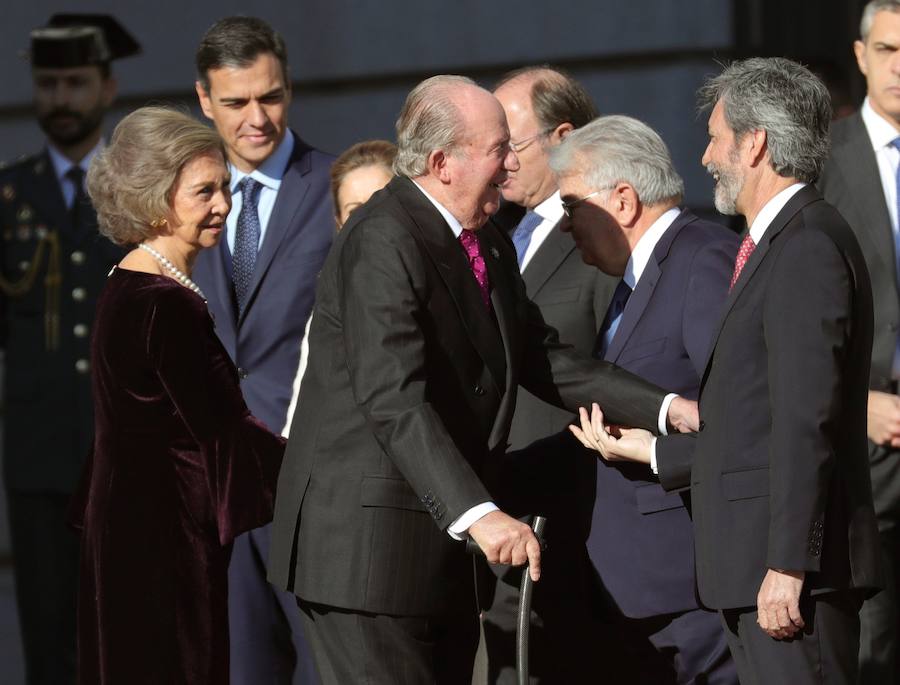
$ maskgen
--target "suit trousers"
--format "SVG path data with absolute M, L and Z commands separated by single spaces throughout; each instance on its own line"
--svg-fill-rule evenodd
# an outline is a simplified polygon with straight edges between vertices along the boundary
M 295 597 L 270 585 L 266 579 L 270 532 L 270 524 L 238 536 L 234 543 L 228 573 L 228 599 L 230 642 L 230 681 L 232 685 L 314 685 L 317 681 L 311 652 L 304 634 L 303 624 L 296 610 Z
M 778 640 L 769 637 L 757 624 L 758 613 L 755 607 L 721 610 L 720 614 L 730 648 L 736 664 L 741 685 L 771 685 L 783 683 L 794 685 L 855 685 L 858 671 L 857 657 L 860 631 L 859 611 L 862 601 L 859 593 L 851 590 L 801 598 L 800 609 L 806 627 L 792 639 Z
M 75 683 L 76 649 L 76 612 L 79 559 L 79 538 L 66 522 L 70 495 L 62 493 L 8 491 L 7 495 L 17 600 L 25 660 L 26 680 L 27 685 L 66 685 Z
M 472 681 L 474 661 L 480 634 L 478 616 L 474 612 L 437 617 L 394 616 L 352 611 L 310 603 L 297 599 L 322 685 L 417 685 L 434 683 L 438 685 L 469 685 Z

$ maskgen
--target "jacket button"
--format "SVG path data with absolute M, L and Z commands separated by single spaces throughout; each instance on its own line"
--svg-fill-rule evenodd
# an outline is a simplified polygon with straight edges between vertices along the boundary
M 483 396 L 485 394 L 485 390 L 480 384 L 476 384 L 474 388 L 474 391 L 475 395 L 479 396 Z
M 898 331 L 898 326 L 897 322 L 889 322 L 888 327 L 889 331 L 894 332 Z
M 88 333 L 88 325 L 80 323 L 73 326 L 73 332 L 76 338 L 85 338 Z
M 74 251 L 70 256 L 72 263 L 76 265 L 82 265 L 85 261 L 85 253 L 81 251 Z
M 84 301 L 86 297 L 86 290 L 81 287 L 77 287 L 72 290 L 72 297 L 74 301 L 79 302 Z
M 701 433 L 705 428 L 705 421 L 701 420 L 700 421 L 698 427 L 698 429 Z
M 237 371 L 238 373 L 239 379 L 243 380 L 247 378 L 248 374 L 242 367 L 238 367 Z
M 76 371 L 80 374 L 85 374 L 89 372 L 90 366 L 88 359 L 78 359 L 75 364 Z

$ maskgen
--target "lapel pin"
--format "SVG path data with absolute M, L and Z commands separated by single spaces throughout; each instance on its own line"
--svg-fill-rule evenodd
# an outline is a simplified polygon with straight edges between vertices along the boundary
M 494 259 L 499 259 L 499 252 L 496 248 L 492 246 L 489 250 L 491 255 Z

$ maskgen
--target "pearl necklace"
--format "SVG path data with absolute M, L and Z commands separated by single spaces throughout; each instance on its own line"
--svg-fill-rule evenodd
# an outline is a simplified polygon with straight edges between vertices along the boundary
M 178 282 L 197 294 L 205 301 L 208 301 L 205 295 L 196 283 L 189 278 L 185 273 L 176 267 L 164 256 L 154 248 L 145 243 L 140 243 L 138 247 L 149 253 L 159 262 L 161 266 L 172 274 Z

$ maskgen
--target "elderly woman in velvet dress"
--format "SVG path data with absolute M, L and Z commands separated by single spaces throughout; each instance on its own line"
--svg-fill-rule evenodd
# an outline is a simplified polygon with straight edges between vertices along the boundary
M 203 294 L 190 278 L 192 264 L 201 249 L 213 247 L 220 241 L 230 207 L 229 176 L 219 135 L 184 113 L 150 106 L 133 112 L 118 125 L 109 145 L 93 163 L 88 175 L 88 190 L 96 208 L 102 233 L 116 243 L 133 248 L 110 274 L 98 304 L 91 356 L 95 415 L 95 445 L 74 510 L 81 527 L 82 554 L 79 599 L 78 671 L 81 684 L 228 683 L 227 565 L 233 537 L 271 520 L 275 481 L 285 445 L 249 413 L 240 392 L 236 370 L 216 336 Z

